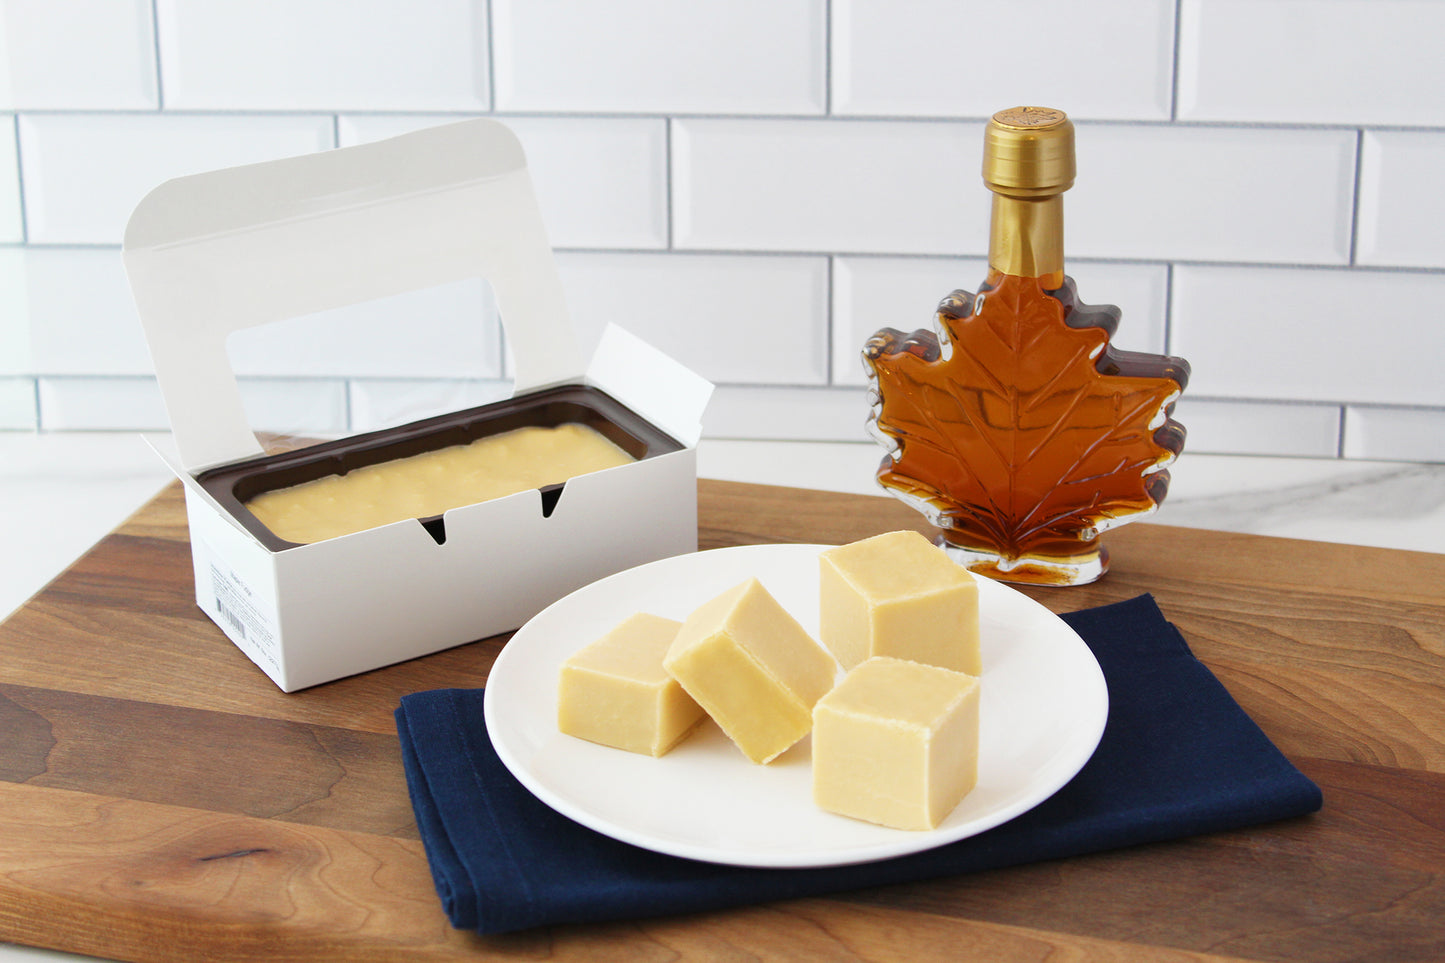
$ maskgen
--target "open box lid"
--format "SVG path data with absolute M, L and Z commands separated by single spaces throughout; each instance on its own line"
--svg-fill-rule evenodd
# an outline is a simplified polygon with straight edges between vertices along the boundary
M 507 126 L 489 119 L 473 119 L 354 147 L 172 179 L 149 193 L 134 210 L 124 234 L 123 257 L 183 467 L 193 471 L 260 455 L 263 451 L 247 420 L 225 340 L 235 330 L 479 276 L 491 283 L 514 359 L 514 395 L 583 378 L 584 370 L 521 146 Z

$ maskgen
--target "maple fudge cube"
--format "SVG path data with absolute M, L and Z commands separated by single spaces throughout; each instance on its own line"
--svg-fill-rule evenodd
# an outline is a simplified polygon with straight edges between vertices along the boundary
M 981 673 L 978 597 L 976 579 L 917 531 L 896 531 L 826 550 L 820 554 L 820 640 L 847 671 L 873 656 L 891 656 L 977 675 Z
M 812 739 L 813 791 L 815 804 L 824 810 L 898 829 L 925 830 L 937 828 L 976 785 L 979 730 L 979 678 L 935 666 L 878 656 L 860 664 L 815 705 Z
M 560 672 L 558 696 L 558 728 L 563 733 L 596 743 L 656 757 L 664 754 L 684 738 L 704 716 L 703 710 L 663 668 L 663 659 L 682 623 L 646 613 L 637 613 L 620 623 L 605 635 L 567 658 Z
M 813 704 L 832 687 L 836 674 L 835 661 L 754 577 L 696 608 L 685 620 L 664 661 L 664 666 L 753 763 L 768 763 L 811 731 Z

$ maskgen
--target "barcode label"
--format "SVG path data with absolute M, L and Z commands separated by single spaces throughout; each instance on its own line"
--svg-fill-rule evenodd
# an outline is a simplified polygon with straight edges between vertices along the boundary
M 242 639 L 246 639 L 246 627 L 244 622 L 222 602 L 221 602 L 218 596 L 217 607 L 220 614 L 240 636 Z
M 213 557 L 209 562 L 211 588 L 215 602 L 213 617 L 235 642 L 255 660 L 276 668 L 278 655 L 278 635 L 274 611 L 233 571 Z

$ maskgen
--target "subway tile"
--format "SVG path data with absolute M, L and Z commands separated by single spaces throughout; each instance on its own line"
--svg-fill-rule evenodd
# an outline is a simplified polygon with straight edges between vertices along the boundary
M 107 114 L 28 114 L 20 116 L 20 150 L 29 241 L 34 244 L 119 243 L 131 212 L 144 195 L 164 181 L 181 175 L 319 151 L 335 145 L 331 118 L 310 116 Z
M 111 430 L 166 431 L 170 426 L 160 391 L 153 377 L 121 376 L 117 377 L 42 377 L 38 379 L 39 427 L 43 430 Z
M 14 430 L 29 431 L 38 427 L 35 380 L 31 378 L 0 376 L 0 430 Z
M 18 247 L 0 247 L 0 375 L 33 373 L 31 339 L 30 312 L 28 298 L 26 249 Z
M 149 375 L 154 371 L 141 325 L 137 317 L 118 249 L 93 248 L 16 248 L 0 251 L 0 273 L 7 281 L 0 289 L 0 303 L 16 331 L 13 340 L 0 335 L 0 347 L 8 340 L 21 350 L 0 350 L 0 370 L 51 375 Z
M 492 11 L 495 57 L 496 108 L 503 111 L 566 111 L 614 113 L 822 114 L 825 110 L 825 0 L 694 0 L 688 3 L 656 3 L 649 0 L 616 0 L 603 4 L 573 0 L 493 0 Z
M 1177 266 L 1174 272 L 1170 347 L 1193 364 L 1190 393 L 1224 399 L 1300 401 L 1445 407 L 1445 383 L 1439 378 L 1439 359 L 1445 356 L 1445 329 L 1434 315 L 1417 307 L 1445 302 L 1445 274 L 1386 271 L 1208 266 Z
M 666 120 L 649 118 L 497 117 L 515 132 L 524 149 L 549 238 L 555 247 L 657 249 L 667 247 L 667 139 Z M 385 115 L 344 115 L 338 120 L 341 146 L 374 140 L 461 119 L 457 116 Z
M 347 147 L 372 142 L 422 130 L 463 121 L 479 115 L 455 113 L 427 114 L 421 113 L 342 113 L 337 116 L 337 147 Z
M 160 61 L 167 109 L 304 110 L 482 110 L 490 108 L 486 0 L 429 0 L 425 3 L 401 4 L 375 0 L 254 0 L 213 3 L 157 0 Z
M 950 0 L 835 0 L 831 14 L 833 111 L 838 114 L 984 117 L 1016 104 L 1042 104 L 1062 108 L 1075 117 L 1122 119 L 1168 119 L 1170 115 L 1174 34 L 1174 0 L 1146 0 L 1130 3 L 1089 4 L 1063 0 L 1020 0 L 1007 4 L 965 4 Z M 1023 35 L 1019 24 L 1042 26 Z
M 877 331 L 887 326 L 907 333 L 919 329 L 935 330 L 935 310 L 940 300 L 956 289 L 975 291 L 988 270 L 985 258 L 911 258 L 851 256 L 834 258 L 832 277 L 833 293 L 832 382 L 837 385 L 863 385 L 867 380 L 861 356 L 864 343 Z
M 833 383 L 838 384 L 862 384 L 867 381 L 860 357 L 863 343 L 883 326 L 908 332 L 918 329 L 934 330 L 936 304 L 956 288 L 975 292 L 987 273 L 986 259 L 853 257 L 838 257 L 833 267 Z M 1121 308 L 1122 319 L 1113 343 L 1121 349 L 1161 353 L 1164 349 L 1168 275 L 1164 265 L 1072 262 L 1068 269 L 1085 304 L 1113 304 Z
M 153 109 L 159 107 L 151 0 L 67 0 L 63 4 L 28 0 L 2 0 L 0 12 L 8 71 L 8 98 L 5 84 L 0 83 L 0 109 L 36 110 Z
M 39 377 L 40 427 L 44 430 L 123 430 L 156 431 L 169 430 L 170 424 L 160 390 L 153 377 L 97 377 Z M 248 420 L 254 430 L 283 433 L 340 434 L 345 432 L 346 389 L 342 381 L 319 379 L 241 379 L 239 385 Z
M 1227 454 L 1333 458 L 1339 453 L 1340 406 L 1324 404 L 1237 401 L 1195 397 L 1192 384 L 1177 403 L 1173 417 L 1185 427 L 1187 435 L 1180 471 L 1186 470 L 1186 462 L 1190 454 Z
M 1340 124 L 1413 125 L 1445 124 L 1445 63 L 1439 52 L 1440 37 L 1445 33 L 1445 5 L 1414 0 L 1272 0 L 1183 0 L 1180 13 L 1178 115 L 1181 119 Z
M 1445 170 L 1445 131 L 1366 131 L 1363 135 L 1356 262 L 1363 264 L 1445 268 L 1445 192 L 1440 183 L 1441 170 Z
M 17 243 L 23 241 L 24 233 L 15 116 L 0 113 L 0 243 Z
M 984 254 L 987 249 L 989 195 L 976 175 L 977 161 L 961 162 L 960 158 L 981 158 L 982 124 L 879 121 L 687 119 L 673 121 L 673 208 L 675 245 L 682 248 L 890 253 Z
M 511 397 L 510 382 L 443 379 L 354 379 L 349 384 L 350 412 L 350 430 L 352 434 L 389 428 L 430 417 L 488 404 Z
M 558 261 L 570 313 L 584 357 L 591 357 L 604 326 L 612 321 L 715 383 L 825 384 L 827 377 L 827 261 L 824 257 L 572 252 L 559 255 Z
M 1353 204 L 1356 137 L 1353 131 L 1080 124 L 1077 131 L 1078 176 L 1075 187 L 1065 195 L 1067 251 L 1073 256 L 1319 264 L 1348 263 Z
M 253 430 L 288 435 L 336 437 L 347 434 L 347 389 L 344 381 L 337 379 L 314 379 L 292 378 L 273 379 L 237 378 L 246 417 Z
M 705 437 L 759 440 L 787 440 L 861 442 L 871 441 L 865 426 L 869 410 L 866 389 L 861 387 L 796 387 L 724 385 L 717 388 L 704 415 L 703 432 Z
M 1417 462 L 1445 462 L 1445 408 L 1380 407 L 1352 404 L 1345 411 L 1343 455 L 1348 458 L 1412 461 Z
M 500 323 L 490 286 L 480 279 L 469 279 L 236 331 L 227 342 L 233 369 L 241 376 L 298 377 L 377 377 L 496 378 L 501 372 Z

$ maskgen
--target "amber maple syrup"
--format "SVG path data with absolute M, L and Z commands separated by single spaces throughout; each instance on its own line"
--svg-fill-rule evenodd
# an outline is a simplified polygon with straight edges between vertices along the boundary
M 940 302 L 934 331 L 879 330 L 864 347 L 874 403 L 869 428 L 890 451 L 879 466 L 877 480 L 889 492 L 920 509 L 941 532 L 938 543 L 969 569 L 1007 581 L 1079 585 L 1102 576 L 1109 559 L 1099 537 L 1105 530 L 1155 511 L 1168 490 L 1170 464 L 1183 448 L 1185 429 L 1171 417 L 1174 402 L 1188 382 L 1189 365 L 1181 358 L 1122 351 L 1109 344 L 1120 318 L 1117 307 L 1084 305 L 1063 269 L 1062 195 L 1074 179 L 1073 126 L 1062 112 L 1045 108 L 1017 108 L 994 115 L 986 136 L 984 177 L 994 195 L 988 276 L 976 294 L 957 290 Z

